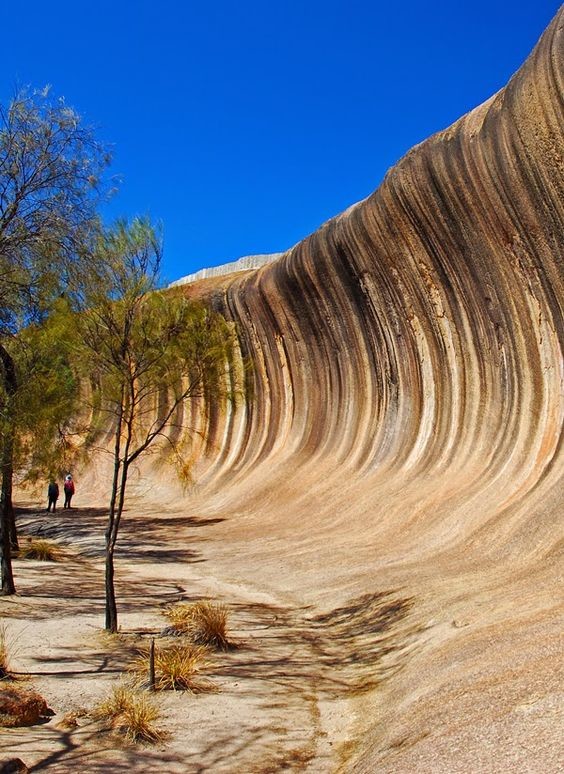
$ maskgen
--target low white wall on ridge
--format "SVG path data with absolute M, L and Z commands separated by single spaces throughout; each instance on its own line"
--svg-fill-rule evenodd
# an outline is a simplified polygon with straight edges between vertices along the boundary
M 249 269 L 255 269 L 280 257 L 284 253 L 275 253 L 271 254 L 255 255 L 242 257 L 235 261 L 231 262 L 215 267 L 205 268 L 176 280 L 168 285 L 172 287 L 191 283 L 205 278 L 223 275 Z

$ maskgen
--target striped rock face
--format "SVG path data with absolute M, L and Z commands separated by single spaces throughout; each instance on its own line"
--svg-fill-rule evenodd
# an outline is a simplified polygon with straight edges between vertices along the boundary
M 217 307 L 237 324 L 242 357 L 249 362 L 247 399 L 228 409 L 212 409 L 198 420 L 207 440 L 199 442 L 202 512 L 227 516 L 221 534 L 230 579 L 248 583 L 251 567 L 253 583 L 325 609 L 392 588 L 413 600 L 412 610 L 416 647 L 392 681 L 358 702 L 354 753 L 343 753 L 361 771 L 530 771 L 529 744 L 539 771 L 557 771 L 562 748 L 550 730 L 563 711 L 560 644 L 562 548 L 564 544 L 562 492 L 562 321 L 564 228 L 564 11 L 560 11 L 523 67 L 499 93 L 447 129 L 414 148 L 390 172 L 374 194 L 333 219 L 284 255 L 255 270 L 207 281 Z
M 499 538 L 504 540 L 505 522 L 520 506 L 550 490 L 561 474 L 562 395 L 561 319 L 564 200 L 562 18 L 556 18 L 527 62 L 503 90 L 453 125 L 413 149 L 391 170 L 376 193 L 326 224 L 286 254 L 259 269 L 224 280 L 215 302 L 238 324 L 242 354 L 251 361 L 252 398 L 226 416 L 212 416 L 207 448 L 213 459 L 207 478 L 220 474 L 240 480 L 262 466 L 261 476 L 280 463 L 315 480 L 318 465 L 324 482 L 328 472 L 369 481 L 382 507 L 400 492 L 422 512 L 440 505 L 441 519 L 432 521 L 438 535 L 447 523 L 454 531 L 453 514 L 464 509 L 464 530 L 479 526 L 486 516 L 498 516 Z

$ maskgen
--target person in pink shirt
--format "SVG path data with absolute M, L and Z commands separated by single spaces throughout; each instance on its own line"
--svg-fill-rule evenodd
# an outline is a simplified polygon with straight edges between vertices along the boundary
M 71 508 L 71 499 L 75 492 L 75 487 L 72 475 L 68 474 L 65 479 L 64 484 L 64 492 L 65 498 L 63 508 Z

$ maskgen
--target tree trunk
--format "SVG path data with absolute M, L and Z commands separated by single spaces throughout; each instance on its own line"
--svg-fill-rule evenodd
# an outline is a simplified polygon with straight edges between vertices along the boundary
M 12 551 L 13 552 L 17 551 L 19 547 L 15 521 L 15 511 L 13 505 L 13 465 L 14 433 L 12 428 L 8 428 L 5 435 L 2 450 L 2 457 L 1 461 L 2 477 L 1 489 L 2 517 L 6 524 Z
M 118 629 L 117 609 L 114 582 L 114 550 L 107 545 L 106 550 L 105 592 L 106 596 L 105 605 L 105 629 L 112 633 L 117 633 Z
M 106 568 L 105 573 L 105 629 L 112 633 L 117 633 L 118 628 L 117 609 L 114 581 L 114 550 L 117 536 L 115 532 L 116 514 L 116 502 L 119 486 L 119 476 L 121 468 L 121 437 L 123 418 L 123 400 L 124 390 L 122 386 L 122 398 L 118 414 L 115 432 L 114 461 L 114 468 L 108 522 L 105 537 Z
M 124 503 L 125 492 L 128 472 L 128 465 L 124 462 L 121 467 L 121 479 L 119 483 L 119 494 L 112 492 L 112 505 L 106 535 L 106 629 L 113 633 L 117 633 L 117 608 L 114 581 L 114 555 Z M 115 504 L 117 498 L 117 507 Z
M 13 471 L 14 427 L 8 427 L 3 439 L 1 458 L 1 476 L 2 480 L 1 489 L 0 532 L 0 557 L 1 591 L 2 595 L 10 595 L 15 593 L 11 556 L 11 541 L 14 541 L 17 549 L 17 536 L 15 530 L 15 519 L 12 499 Z M 0 361 L 5 390 L 9 407 L 10 400 L 15 396 L 17 389 L 17 379 L 14 361 L 8 351 L 0 343 Z
M 2 449 L 2 477 L 0 519 L 0 557 L 1 595 L 11 595 L 16 592 L 13 575 L 12 566 L 11 525 L 14 520 L 12 498 L 12 451 L 13 447 L 9 442 L 11 433 L 7 432 L 9 437 L 5 437 Z
M 1 595 L 12 595 L 16 593 L 12 569 L 10 533 L 10 523 L 6 506 L 6 501 L 2 500 L 2 505 L 0 515 L 0 562 L 1 584 Z M 4 497 L 4 487 L 2 487 L 2 494 Z

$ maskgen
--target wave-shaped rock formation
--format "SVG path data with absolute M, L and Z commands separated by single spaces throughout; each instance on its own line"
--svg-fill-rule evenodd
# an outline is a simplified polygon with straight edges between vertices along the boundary
M 564 540 L 562 518 L 564 154 L 564 12 L 560 11 L 523 67 L 502 91 L 446 129 L 414 148 L 389 172 L 379 189 L 268 265 L 212 284 L 213 303 L 237 323 L 242 357 L 251 363 L 247 398 L 233 408 L 208 410 L 199 479 L 207 494 L 202 507 L 227 514 L 225 554 L 234 551 L 232 582 L 244 579 L 243 566 L 252 567 L 258 582 L 322 607 L 377 590 L 400 589 L 415 600 L 412 614 L 427 633 L 418 637 L 400 672 L 376 691 L 352 700 L 356 745 L 346 764 L 355 771 L 557 771 L 562 749 L 553 735 L 562 711 L 560 578 Z

